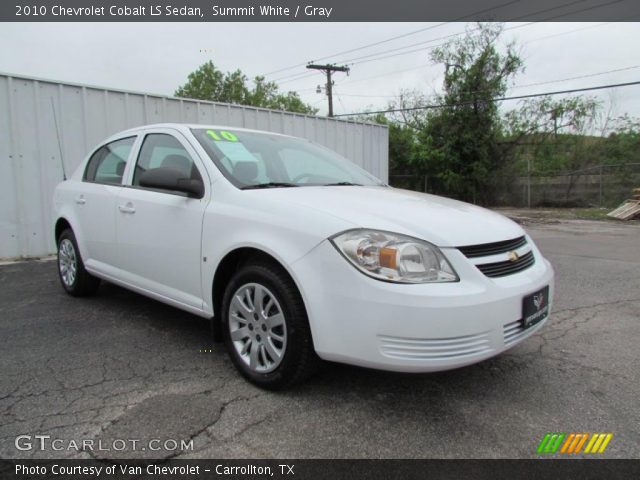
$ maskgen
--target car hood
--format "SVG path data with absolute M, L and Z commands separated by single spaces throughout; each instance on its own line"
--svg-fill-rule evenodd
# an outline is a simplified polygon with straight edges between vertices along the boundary
M 524 235 L 523 229 L 514 222 L 501 215 L 483 208 L 462 202 L 442 197 L 388 187 L 343 186 L 315 187 L 282 188 L 256 191 L 266 199 L 284 202 L 290 206 L 304 207 L 337 217 L 358 227 L 390 231 L 404 234 L 423 239 L 442 247 L 454 247 L 487 243 L 511 239 Z

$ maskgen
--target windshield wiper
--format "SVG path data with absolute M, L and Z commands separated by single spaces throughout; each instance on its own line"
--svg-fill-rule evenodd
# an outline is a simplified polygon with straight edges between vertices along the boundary
M 243 190 L 252 189 L 278 188 L 285 187 L 298 187 L 298 185 L 296 184 L 285 182 L 267 182 L 265 183 L 256 184 L 252 185 L 248 185 L 240 188 Z
M 321 186 L 362 186 L 362 184 L 359 184 L 346 181 L 341 181 L 343 182 L 339 182 L 324 184 Z

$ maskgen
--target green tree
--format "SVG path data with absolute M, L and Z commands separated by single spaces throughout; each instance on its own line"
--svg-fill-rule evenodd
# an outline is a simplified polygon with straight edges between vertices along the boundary
M 602 145 L 603 149 L 603 157 L 606 158 L 606 162 L 615 165 L 624 165 L 630 163 L 640 163 L 640 120 L 626 115 L 611 120 L 612 125 L 608 134 Z
M 281 93 L 278 86 L 275 82 L 268 82 L 261 76 L 255 77 L 251 85 L 247 77 L 239 70 L 225 73 L 216 68 L 211 60 L 188 75 L 188 81 L 175 91 L 175 96 L 179 97 L 252 106 L 274 109 L 306 114 L 317 114 L 317 109 L 303 102 L 297 93 L 292 91 Z
M 589 165 L 595 151 L 593 146 L 596 139 L 588 134 L 594 130 L 596 118 L 601 105 L 596 99 L 588 97 L 576 97 L 556 99 L 549 97 L 542 97 L 525 100 L 517 109 L 506 112 L 503 118 L 504 150 L 512 160 L 509 168 L 514 172 L 522 174 L 547 174 L 575 170 Z
M 374 122 L 388 127 L 389 143 L 388 158 L 389 156 L 389 175 L 410 175 L 414 173 L 412 167 L 412 161 L 415 155 L 417 146 L 416 130 L 408 125 L 388 119 L 384 114 L 378 114 L 372 119 L 366 116 L 360 117 L 354 117 L 350 119 L 366 122 Z
M 492 202 L 496 193 L 498 173 L 504 165 L 505 157 L 500 147 L 501 125 L 498 104 L 492 99 L 505 95 L 509 81 L 524 67 L 513 43 L 509 43 L 503 49 L 498 49 L 498 40 L 503 28 L 502 24 L 492 23 L 480 23 L 473 29 L 468 29 L 464 36 L 450 41 L 432 51 L 431 60 L 444 66 L 444 92 L 431 101 L 444 107 L 428 110 L 427 121 L 419 133 L 420 152 L 416 159 L 422 171 L 431 173 L 437 178 L 448 193 L 459 198 L 485 204 Z
M 390 102 L 383 122 L 389 126 L 390 175 L 412 174 L 416 181 L 411 182 L 404 177 L 391 179 L 396 186 L 411 186 L 419 190 L 424 188 L 424 175 L 429 177 L 429 191 L 485 204 L 494 204 L 505 199 L 515 178 L 524 175 L 545 175 L 569 172 L 566 193 L 567 198 L 585 169 L 606 163 L 621 165 L 638 162 L 640 136 L 638 119 L 624 118 L 612 119 L 607 115 L 602 122 L 601 104 L 592 97 L 576 96 L 558 99 L 550 96 L 523 100 L 514 110 L 504 112 L 495 99 L 505 96 L 512 79 L 525 68 L 515 45 L 511 43 L 501 46 L 502 24 L 480 24 L 467 30 L 465 36 L 451 41 L 432 51 L 431 60 L 442 65 L 444 70 L 443 93 L 428 96 L 420 91 L 402 91 L 397 100 Z M 628 172 L 631 167 L 620 168 L 620 172 Z

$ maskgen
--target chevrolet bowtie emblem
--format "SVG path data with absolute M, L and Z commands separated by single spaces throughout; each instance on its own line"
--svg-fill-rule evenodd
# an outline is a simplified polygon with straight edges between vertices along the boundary
M 517 252 L 515 251 L 509 251 L 507 255 L 509 261 L 514 262 L 518 260 L 520 258 Z

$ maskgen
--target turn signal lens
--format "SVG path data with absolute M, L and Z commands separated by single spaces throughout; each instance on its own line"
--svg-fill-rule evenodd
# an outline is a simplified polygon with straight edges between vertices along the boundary
M 395 269 L 397 268 L 397 257 L 398 249 L 391 247 L 382 247 L 379 251 L 379 262 L 381 267 Z
M 451 282 L 460 280 L 457 275 L 438 247 L 427 242 L 400 234 L 388 232 L 364 229 L 358 229 L 344 232 L 335 236 L 330 239 L 334 246 L 357 268 L 364 273 L 378 279 L 400 283 L 418 283 Z

